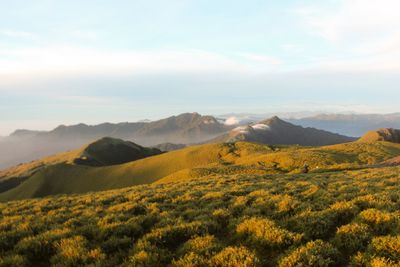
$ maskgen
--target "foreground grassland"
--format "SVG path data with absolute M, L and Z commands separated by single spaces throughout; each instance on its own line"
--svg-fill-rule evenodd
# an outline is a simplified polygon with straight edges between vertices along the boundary
M 132 187 L 123 189 L 81 195 L 61 196 L 0 203 L 0 266 L 120 266 L 332 266 L 400 266 L 400 167 L 386 167 L 360 170 L 304 174 L 233 175 L 213 174 L 197 179 Z

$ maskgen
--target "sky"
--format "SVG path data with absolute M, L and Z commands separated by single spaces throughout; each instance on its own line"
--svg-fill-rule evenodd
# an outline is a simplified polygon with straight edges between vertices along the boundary
M 0 135 L 6 135 L 18 128 L 51 129 L 60 124 L 115 122 L 160 118 L 184 112 L 198 112 L 204 114 L 293 112 L 302 111 L 381 113 L 398 112 L 400 72 L 400 0 L 279 0 L 249 0 L 245 1 L 227 0 L 67 0 L 1 0 L 0 6 Z

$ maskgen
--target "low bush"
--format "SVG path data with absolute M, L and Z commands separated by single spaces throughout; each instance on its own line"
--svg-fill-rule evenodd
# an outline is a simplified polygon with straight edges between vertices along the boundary
M 211 266 L 220 267 L 230 267 L 234 266 L 247 267 L 251 267 L 258 266 L 259 261 L 255 254 L 246 248 L 244 247 L 227 247 L 219 253 L 214 256 L 211 260 Z
M 340 266 L 340 254 L 331 244 L 324 242 L 320 240 L 315 240 L 317 241 L 312 241 L 296 249 L 283 258 L 279 262 L 279 266 L 283 267 L 306 266 L 322 267 L 335 266 Z
M 336 234 L 333 241 L 337 248 L 341 250 L 344 253 L 350 255 L 358 251 L 364 250 L 368 244 L 372 236 L 372 234 L 369 226 L 365 224 L 352 223 L 342 226 L 336 230 Z

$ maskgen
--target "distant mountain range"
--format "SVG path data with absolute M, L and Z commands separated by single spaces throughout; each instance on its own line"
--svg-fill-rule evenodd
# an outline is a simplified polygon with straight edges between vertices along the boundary
M 324 114 L 308 117 L 297 119 L 285 119 L 288 121 L 297 125 L 300 125 L 304 127 L 312 127 L 338 133 L 349 136 L 359 137 L 363 135 L 365 132 L 381 128 L 400 128 L 400 113 L 395 113 L 391 114 Z
M 254 142 L 311 145 L 322 145 L 347 142 L 355 139 L 346 136 L 360 136 L 365 132 L 379 128 L 400 128 L 400 113 L 381 115 L 373 114 L 369 115 L 349 114 L 313 115 L 305 118 L 300 118 L 295 114 L 289 113 L 281 114 L 289 119 L 280 120 L 274 124 L 274 120 L 269 121 L 260 115 L 242 114 L 228 114 L 221 116 L 203 116 L 197 113 L 186 113 L 155 121 L 148 121 L 116 123 L 105 123 L 97 125 L 80 124 L 68 126 L 62 125 L 50 131 L 17 130 L 9 136 L 0 138 L 0 169 L 47 156 L 56 153 L 75 149 L 106 136 L 131 141 L 144 146 L 156 147 L 163 151 L 168 151 L 178 149 L 190 144 L 195 144 L 211 142 L 226 142 L 236 140 L 244 140 Z M 305 115 L 310 113 L 301 113 Z
M 9 136 L 0 140 L 0 169 L 36 159 L 56 153 L 69 150 L 74 149 L 103 137 L 109 137 L 118 138 L 131 141 L 146 146 L 154 146 L 164 143 L 183 144 L 198 143 L 215 137 L 233 128 L 218 121 L 213 116 L 203 116 L 197 113 L 185 113 L 179 115 L 156 121 L 149 122 L 119 123 L 105 123 L 93 126 L 84 124 L 80 124 L 69 126 L 62 125 L 50 131 L 39 131 L 17 130 Z M 174 148 L 170 144 L 169 147 L 163 146 L 160 148 L 170 150 Z

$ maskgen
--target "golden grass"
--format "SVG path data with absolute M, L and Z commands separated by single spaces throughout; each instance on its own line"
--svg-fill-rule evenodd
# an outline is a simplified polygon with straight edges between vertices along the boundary
M 400 144 L 385 142 L 363 143 L 357 142 L 321 147 L 272 146 L 243 142 L 238 142 L 233 144 L 210 144 L 194 146 L 123 164 L 103 167 L 93 167 L 77 165 L 70 162 L 81 150 L 61 154 L 36 162 L 27 165 L 23 165 L 9 171 L 14 175 L 33 170 L 39 166 L 46 166 L 20 185 L 0 195 L 0 200 L 8 200 L 67 193 L 80 193 L 120 188 L 134 185 L 196 179 L 207 176 L 216 177 L 223 175 L 253 175 L 293 173 L 299 173 L 304 164 L 309 164 L 311 172 L 321 172 L 364 168 L 381 162 L 400 154 Z

